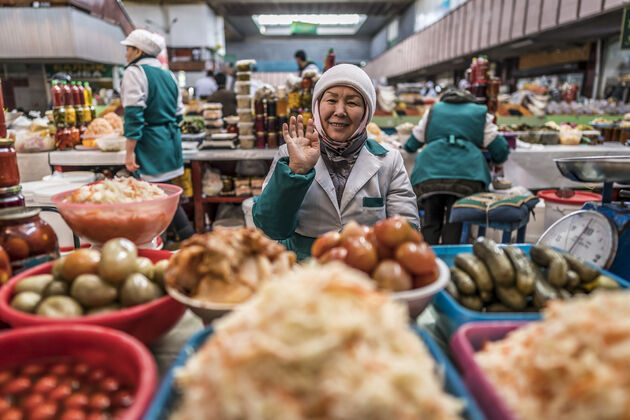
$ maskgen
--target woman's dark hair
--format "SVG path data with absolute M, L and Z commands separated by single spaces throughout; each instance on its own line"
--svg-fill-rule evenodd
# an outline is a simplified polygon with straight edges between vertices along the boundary
M 226 83 L 226 77 L 224 73 L 217 73 L 215 76 L 215 80 L 218 86 L 220 87 L 224 87 Z
M 295 58 L 299 58 L 303 61 L 306 61 L 306 55 L 304 50 L 299 50 L 295 52 Z

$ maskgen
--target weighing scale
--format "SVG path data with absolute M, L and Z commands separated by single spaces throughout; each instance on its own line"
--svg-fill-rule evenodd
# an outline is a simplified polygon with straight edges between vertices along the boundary
M 630 201 L 612 201 L 613 183 L 630 184 L 630 156 L 613 157 L 607 156 L 553 159 L 563 176 L 578 182 L 603 183 L 602 202 L 588 202 L 580 210 L 564 216 L 548 228 L 537 242 L 561 249 L 573 255 L 611 272 L 625 279 L 630 279 Z

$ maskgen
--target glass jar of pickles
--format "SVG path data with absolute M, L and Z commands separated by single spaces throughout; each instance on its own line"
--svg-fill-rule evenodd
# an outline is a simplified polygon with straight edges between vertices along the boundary
M 16 150 L 14 148 L 14 141 L 11 139 L 0 138 L 0 187 L 8 187 L 17 185 L 20 181 Z
M 14 275 L 29 268 L 45 262 L 54 260 L 59 257 L 59 249 L 57 237 L 51 226 L 39 218 L 40 208 L 17 207 L 0 210 L 0 244 L 7 253 L 11 261 L 11 267 Z
M 0 187 L 0 209 L 8 208 L 13 207 L 20 207 L 25 206 L 25 199 L 22 193 L 22 187 L 19 185 L 8 187 Z

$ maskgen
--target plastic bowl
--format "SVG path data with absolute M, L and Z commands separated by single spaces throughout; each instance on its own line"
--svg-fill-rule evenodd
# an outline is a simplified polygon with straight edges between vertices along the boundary
M 433 307 L 437 315 L 436 324 L 439 330 L 449 339 L 459 327 L 467 323 L 476 322 L 517 321 L 532 321 L 541 319 L 540 313 L 509 312 L 503 313 L 495 313 L 481 312 L 468 309 L 461 305 L 444 289 L 437 293 L 433 302 Z M 457 254 L 462 253 L 472 253 L 472 245 L 447 245 L 432 247 L 437 256 L 445 261 L 449 267 L 454 266 L 454 259 Z M 597 268 L 601 273 L 610 277 L 619 283 L 622 288 L 630 288 L 630 282 L 623 279 L 607 271 Z M 525 253 L 529 255 L 530 244 L 516 244 L 516 246 L 522 249 Z
M 394 299 L 407 304 L 410 317 L 415 318 L 427 307 L 435 295 L 443 289 L 444 289 L 450 280 L 450 271 L 446 263 L 439 258 L 435 258 L 439 269 L 439 276 L 434 282 L 424 287 L 400 292 L 395 292 L 391 294 Z
M 57 208 L 65 221 L 75 233 L 83 239 L 97 245 L 103 244 L 110 239 L 124 237 L 141 246 L 149 243 L 167 228 L 176 212 L 182 189 L 178 186 L 166 184 L 155 184 L 167 193 L 167 197 L 146 201 L 130 203 L 104 204 L 72 203 L 64 202 L 64 199 L 77 190 L 68 191 L 54 195 L 51 200 Z
M 167 420 L 170 416 L 171 412 L 176 405 L 180 396 L 174 384 L 175 371 L 186 364 L 187 360 L 194 354 L 213 333 L 213 329 L 209 327 L 192 336 L 180 351 L 177 357 L 164 378 L 152 402 L 145 415 L 143 420 Z M 437 368 L 443 380 L 444 388 L 446 392 L 460 399 L 464 404 L 463 417 L 468 420 L 485 420 L 485 418 L 463 383 L 457 372 L 451 363 L 428 333 L 415 326 L 410 326 L 421 338 L 436 363 Z
M 185 295 L 174 288 L 166 286 L 167 293 L 174 299 L 187 307 L 196 315 L 200 318 L 205 325 L 210 324 L 213 320 L 226 314 L 233 310 L 240 303 L 227 303 L 203 301 L 191 298 Z
M 16 284 L 24 278 L 39 274 L 50 274 L 54 262 L 48 262 L 27 270 L 12 278 L 0 289 L 0 318 L 13 327 L 48 326 L 67 326 L 77 324 L 83 324 L 94 325 L 112 328 L 123 331 L 148 344 L 155 340 L 173 327 L 185 312 L 186 308 L 168 295 L 147 303 L 127 308 L 111 313 L 90 315 L 60 319 L 53 319 L 19 311 L 9 305 Z M 169 258 L 171 253 L 167 251 L 146 250 L 140 249 L 139 256 L 147 257 L 154 262 Z
M 450 347 L 454 358 L 462 373 L 463 379 L 488 419 L 517 420 L 513 412 L 506 406 L 493 387 L 481 368 L 474 359 L 474 354 L 483 348 L 484 342 L 501 340 L 511 331 L 524 326 L 528 322 L 495 322 L 473 323 L 465 325 L 458 330 L 450 342 Z
M 142 416 L 150 402 L 157 384 L 157 370 L 152 356 L 144 346 L 129 335 L 110 329 L 84 325 L 56 325 L 25 328 L 4 332 L 0 337 L 0 352 L 1 356 L 0 369 L 22 366 L 30 361 L 59 357 L 75 358 L 94 365 L 103 366 L 127 383 L 135 387 L 134 402 L 118 419 L 123 420 L 137 420 Z
M 450 272 L 447 265 L 441 259 L 436 259 L 439 270 L 439 274 L 438 279 L 432 283 L 424 287 L 401 292 L 392 293 L 391 296 L 396 300 L 406 304 L 408 307 L 410 317 L 415 318 L 426 308 L 435 294 L 444 288 L 450 279 Z M 239 303 L 227 303 L 204 301 L 191 298 L 178 291 L 179 290 L 167 286 L 166 289 L 170 296 L 184 305 L 185 305 L 203 321 L 205 325 L 210 324 L 213 320 L 222 316 L 234 309 Z

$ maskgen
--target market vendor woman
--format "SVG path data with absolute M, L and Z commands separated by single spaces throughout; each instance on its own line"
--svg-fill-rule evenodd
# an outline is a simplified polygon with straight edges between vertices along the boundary
M 126 168 L 148 182 L 168 182 L 184 173 L 180 130 L 178 124 L 182 120 L 184 108 L 174 74 L 161 68 L 161 64 L 156 57 L 162 49 L 159 41 L 155 35 L 143 29 L 136 29 L 120 44 L 126 46 L 126 59 L 128 63 L 125 69 L 121 85 L 121 98 L 125 110 L 124 125 L 124 137 L 126 137 Z M 183 209 L 179 207 L 169 228 L 176 232 L 181 241 L 193 235 L 194 231 Z
M 390 150 L 367 138 L 366 126 L 374 114 L 375 102 L 375 89 L 366 73 L 354 65 L 340 64 L 325 72 L 314 87 L 313 102 L 314 121 L 309 119 L 304 129 L 302 117 L 291 117 L 289 125 L 284 124 L 283 133 L 286 144 L 279 149 L 265 182 L 263 191 L 253 208 L 254 223 L 273 239 L 279 240 L 289 249 L 295 251 L 300 259 L 308 257 L 313 240 L 331 230 L 341 230 L 344 225 L 353 220 L 364 225 L 371 225 L 390 216 L 401 215 L 419 228 L 416 200 L 399 152 Z

